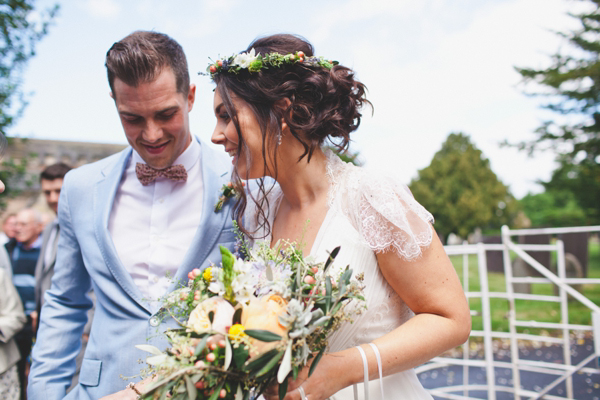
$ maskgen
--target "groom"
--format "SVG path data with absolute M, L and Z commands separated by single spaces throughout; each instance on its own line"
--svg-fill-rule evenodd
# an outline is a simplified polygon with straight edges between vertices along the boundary
M 219 198 L 219 190 L 226 181 L 230 167 L 229 162 L 190 134 L 189 115 L 195 100 L 195 85 L 190 85 L 186 58 L 179 44 L 165 34 L 138 31 L 115 43 L 107 53 L 106 64 L 111 92 L 130 148 L 100 161 L 77 169 L 66 175 L 59 203 L 60 236 L 52 288 L 47 291 L 29 380 L 28 396 L 32 399 L 95 399 L 124 390 L 128 379 L 136 380 L 147 354 L 133 347 L 139 344 L 150 344 L 162 349 L 168 346 L 161 332 L 173 324 L 172 319 L 162 319 L 159 314 L 160 303 L 157 298 L 175 289 L 177 280 L 187 281 L 188 271 L 220 261 L 219 244 L 232 248 L 235 237 L 232 227 L 229 206 L 216 213 L 214 207 Z M 75 359 L 79 351 L 87 310 L 93 305 L 86 295 L 92 287 L 96 296 L 96 311 L 77 386 L 64 397 L 75 369 Z M 126 389 L 124 397 L 136 398 L 135 388 Z

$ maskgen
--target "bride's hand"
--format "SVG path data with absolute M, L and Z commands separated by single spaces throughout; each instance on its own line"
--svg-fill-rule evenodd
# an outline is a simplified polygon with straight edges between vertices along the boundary
M 339 364 L 339 359 L 331 355 L 325 354 L 321 359 L 318 365 L 309 379 L 308 374 L 310 366 L 307 366 L 300 371 L 296 380 L 289 378 L 288 383 L 287 393 L 283 400 L 319 400 L 326 399 L 346 386 L 340 380 L 343 376 L 343 374 L 335 372 Z M 263 395 L 266 400 L 279 400 L 278 392 L 279 384 L 275 383 L 265 390 Z M 305 397 L 302 397 L 299 388 L 301 385 L 304 392 Z

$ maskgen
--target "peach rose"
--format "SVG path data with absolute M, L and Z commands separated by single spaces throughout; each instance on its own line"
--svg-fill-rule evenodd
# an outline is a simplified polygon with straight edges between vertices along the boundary
M 288 328 L 281 324 L 278 317 L 285 312 L 285 307 L 287 303 L 284 299 L 277 295 L 268 295 L 257 299 L 253 299 L 248 305 L 244 306 L 241 322 L 245 329 L 255 329 L 266 330 L 286 338 Z M 252 339 L 252 343 L 255 348 L 250 355 L 253 356 L 269 350 L 277 346 L 280 342 L 263 342 L 258 340 Z
M 233 317 L 235 310 L 233 306 L 227 301 L 220 297 L 211 297 L 198 304 L 194 310 L 192 311 L 188 320 L 188 326 L 196 332 L 200 333 L 211 329 L 211 325 L 208 314 L 212 311 L 214 314 L 212 330 L 223 334 L 227 334 L 227 328 L 231 326 Z

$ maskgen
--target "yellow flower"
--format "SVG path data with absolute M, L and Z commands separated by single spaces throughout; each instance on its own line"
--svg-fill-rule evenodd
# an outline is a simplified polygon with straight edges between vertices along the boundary
M 243 332 L 245 331 L 245 326 L 241 324 L 234 324 L 229 330 L 229 337 L 232 339 L 237 339 L 241 338 L 247 335 Z
M 205 269 L 203 273 L 203 279 L 208 282 L 210 282 L 212 279 L 212 269 L 213 268 L 209 267 Z

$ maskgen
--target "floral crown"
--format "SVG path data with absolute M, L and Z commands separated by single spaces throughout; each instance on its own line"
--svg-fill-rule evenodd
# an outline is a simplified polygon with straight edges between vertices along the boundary
M 327 60 L 322 57 L 311 56 L 306 57 L 304 52 L 300 51 L 283 55 L 277 52 L 269 53 L 263 55 L 255 53 L 255 49 L 253 47 L 250 52 L 245 53 L 235 54 L 229 57 L 220 59 L 215 62 L 210 63 L 207 69 L 207 73 L 199 73 L 203 75 L 209 75 L 213 77 L 217 74 L 225 72 L 236 74 L 243 70 L 247 70 L 251 73 L 258 72 L 264 69 L 275 68 L 280 68 L 286 65 L 301 63 L 305 65 L 314 67 L 318 66 L 326 69 L 330 69 L 339 64 L 337 61 Z

